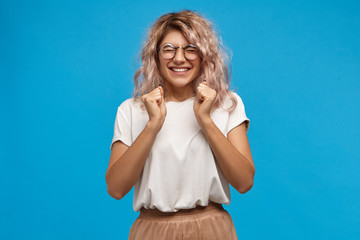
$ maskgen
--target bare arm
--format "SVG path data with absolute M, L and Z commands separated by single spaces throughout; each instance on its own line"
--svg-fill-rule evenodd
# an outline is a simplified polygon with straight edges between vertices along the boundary
M 208 87 L 206 83 L 201 83 L 197 89 L 198 91 L 194 104 L 194 111 L 199 124 L 202 129 L 213 152 L 216 160 L 224 176 L 235 189 L 241 193 L 245 193 L 252 188 L 255 169 L 246 132 L 245 122 L 236 127 L 229 132 L 227 137 L 225 137 L 212 120 L 210 116 L 210 111 L 214 100 L 216 96 L 216 92 L 212 89 Z
M 212 150 L 221 170 L 225 177 L 234 188 L 241 193 L 245 193 L 251 189 L 255 172 L 255 169 L 246 133 L 245 123 L 243 123 L 229 132 L 227 139 L 213 122 L 209 120 L 208 124 L 204 124 L 202 129 Z
M 135 184 L 142 171 L 147 158 L 158 133 L 160 131 L 166 115 L 166 111 L 163 96 L 163 92 L 161 87 L 159 87 L 142 97 L 143 100 L 149 115 L 149 121 L 144 129 L 130 147 L 119 141 L 114 143 L 111 153 L 108 168 L 105 176 L 107 184 L 108 193 L 116 199 L 120 199 L 128 193 Z

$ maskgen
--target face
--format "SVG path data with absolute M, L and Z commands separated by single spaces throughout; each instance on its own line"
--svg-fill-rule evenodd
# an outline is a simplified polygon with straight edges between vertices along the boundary
M 200 71 L 201 61 L 200 55 L 197 59 L 191 61 L 185 58 L 184 49 L 178 48 L 175 55 L 173 59 L 164 59 L 160 53 L 159 56 L 159 71 L 165 82 L 166 87 L 174 88 L 192 88 L 192 82 L 198 75 Z M 177 30 L 169 30 L 160 44 L 160 48 L 166 44 L 171 44 L 176 47 L 184 47 L 190 44 L 181 32 Z

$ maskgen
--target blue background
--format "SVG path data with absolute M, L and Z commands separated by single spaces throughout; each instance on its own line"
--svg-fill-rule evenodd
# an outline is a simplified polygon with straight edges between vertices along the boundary
M 232 203 L 225 207 L 231 214 L 240 239 L 357 239 L 360 235 L 360 153 L 359 149 L 360 31 L 360 6 L 358 1 L 195 1 L 76 1 L 72 0 L 26 1 L 1 1 L 0 8 L 1 147 L 0 178 L 1 195 L 0 214 L 0 239 L 126 239 L 131 225 L 137 216 L 132 207 L 132 191 L 120 201 L 112 199 L 106 192 L 105 174 L 110 154 L 110 146 L 117 106 L 131 95 L 133 89 L 132 76 L 138 65 L 137 57 L 148 28 L 161 14 L 186 8 L 200 11 L 213 21 L 225 44 L 233 53 L 232 87 L 242 98 L 251 123 L 248 135 L 256 168 L 255 184 L 251 190 L 243 196 L 232 189 Z

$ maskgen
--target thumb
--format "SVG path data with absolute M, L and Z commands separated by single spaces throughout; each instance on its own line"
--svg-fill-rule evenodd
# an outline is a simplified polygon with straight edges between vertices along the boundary
M 162 87 L 163 86 L 158 86 L 158 88 L 160 91 L 162 97 L 164 97 L 164 91 Z
M 161 104 L 164 103 L 164 91 L 162 87 L 160 85 L 158 88 L 160 90 L 161 98 L 160 104 L 161 102 Z
M 204 80 L 204 81 L 200 83 L 196 90 L 196 98 L 197 102 L 202 103 L 204 99 L 203 96 L 202 92 L 203 86 L 200 85 L 202 84 L 207 85 L 205 81 L 207 80 Z
M 161 86 L 157 87 L 159 88 L 161 94 L 160 105 L 161 109 L 163 109 L 164 111 L 165 107 L 164 92 L 163 88 Z

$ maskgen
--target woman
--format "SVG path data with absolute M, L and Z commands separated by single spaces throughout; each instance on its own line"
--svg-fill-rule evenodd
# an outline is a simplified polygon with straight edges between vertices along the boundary
M 229 78 L 225 61 L 227 56 L 222 49 L 210 22 L 192 11 L 182 11 L 161 16 L 152 27 L 142 53 L 142 66 L 135 74 L 135 97 L 127 100 L 120 105 L 116 116 L 109 165 L 106 175 L 108 194 L 119 200 L 128 193 L 135 184 L 133 209 L 140 212 L 139 218 L 135 221 L 130 231 L 129 239 L 237 239 L 236 232 L 230 215 L 223 209 L 222 204 L 230 204 L 230 195 L 229 182 L 239 193 L 245 193 L 252 187 L 255 170 L 247 137 L 249 121 L 245 114 L 243 102 L 237 94 L 229 91 Z

